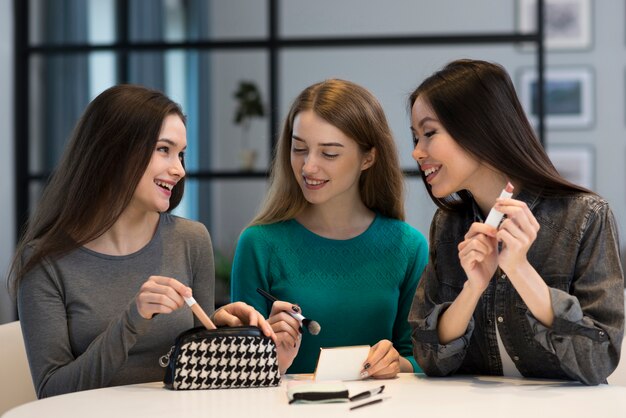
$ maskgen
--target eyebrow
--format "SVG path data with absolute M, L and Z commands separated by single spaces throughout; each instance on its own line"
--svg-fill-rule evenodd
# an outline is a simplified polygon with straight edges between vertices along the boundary
M 344 147 L 344 145 L 340 143 L 334 142 L 324 142 L 326 143 L 321 143 L 320 146 L 329 146 L 340 147 Z M 292 139 L 302 142 L 306 142 L 301 138 L 295 135 L 292 135 Z
M 159 138 L 157 142 L 164 142 L 174 147 L 176 147 L 178 144 L 173 140 L 166 138 Z M 187 146 L 186 146 L 182 149 L 185 150 L 186 150 Z
M 430 122 L 440 122 L 436 119 L 428 116 L 426 117 L 425 117 L 419 121 L 418 126 L 420 129 L 425 123 Z

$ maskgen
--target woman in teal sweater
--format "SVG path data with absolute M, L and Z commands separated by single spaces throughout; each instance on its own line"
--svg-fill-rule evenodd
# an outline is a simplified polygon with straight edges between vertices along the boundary
M 364 377 L 389 378 L 400 372 L 421 371 L 413 357 L 407 317 L 416 286 L 427 261 L 427 242 L 422 234 L 404 222 L 403 176 L 399 166 L 396 148 L 382 108 L 374 96 L 361 86 L 342 80 L 328 80 L 306 88 L 292 104 L 277 145 L 268 194 L 260 212 L 240 237 L 235 255 L 232 276 L 232 299 L 245 301 L 267 316 L 277 336 L 280 369 L 292 373 L 309 373 L 314 371 L 320 347 L 359 345 L 367 344 L 373 346 L 360 374 Z M 320 323 L 322 330 L 316 337 L 302 331 L 301 323 L 285 311 L 301 312 Z M 272 304 L 255 291 L 260 287 L 280 300 Z

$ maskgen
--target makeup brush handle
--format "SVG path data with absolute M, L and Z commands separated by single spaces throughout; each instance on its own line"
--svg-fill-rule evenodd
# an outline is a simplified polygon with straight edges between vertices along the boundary
M 301 322 L 302 322 L 306 319 L 303 315 L 298 313 L 288 312 L 291 316 Z

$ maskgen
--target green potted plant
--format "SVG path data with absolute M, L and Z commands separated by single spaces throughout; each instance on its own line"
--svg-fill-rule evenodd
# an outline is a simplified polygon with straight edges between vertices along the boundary
M 249 141 L 249 134 L 251 122 L 253 118 L 261 118 L 265 116 L 265 109 L 260 92 L 255 82 L 251 81 L 241 80 L 233 95 L 237 103 L 233 120 L 234 124 L 242 128 L 242 148 L 240 152 L 241 164 L 241 168 L 245 170 L 253 170 L 257 156 L 257 150 L 251 147 Z

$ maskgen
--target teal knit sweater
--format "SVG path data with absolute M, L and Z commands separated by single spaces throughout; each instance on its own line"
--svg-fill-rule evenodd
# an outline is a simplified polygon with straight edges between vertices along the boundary
M 422 372 L 413 358 L 409 324 L 407 318 L 418 281 L 426 264 L 428 255 L 427 242 L 421 233 L 403 222 L 378 215 L 367 230 L 355 238 L 344 240 L 327 239 L 313 233 L 294 220 L 247 228 L 240 237 L 233 262 L 231 297 L 233 301 L 243 301 L 253 306 L 267 318 L 272 305 L 255 291 L 258 286 L 279 299 L 298 304 L 306 317 L 318 321 L 322 329 L 316 337 L 304 332 L 300 349 L 288 373 L 313 373 L 321 347 L 329 347 L 374 344 L 383 339 L 391 340 L 398 352 L 412 363 L 415 372 Z

